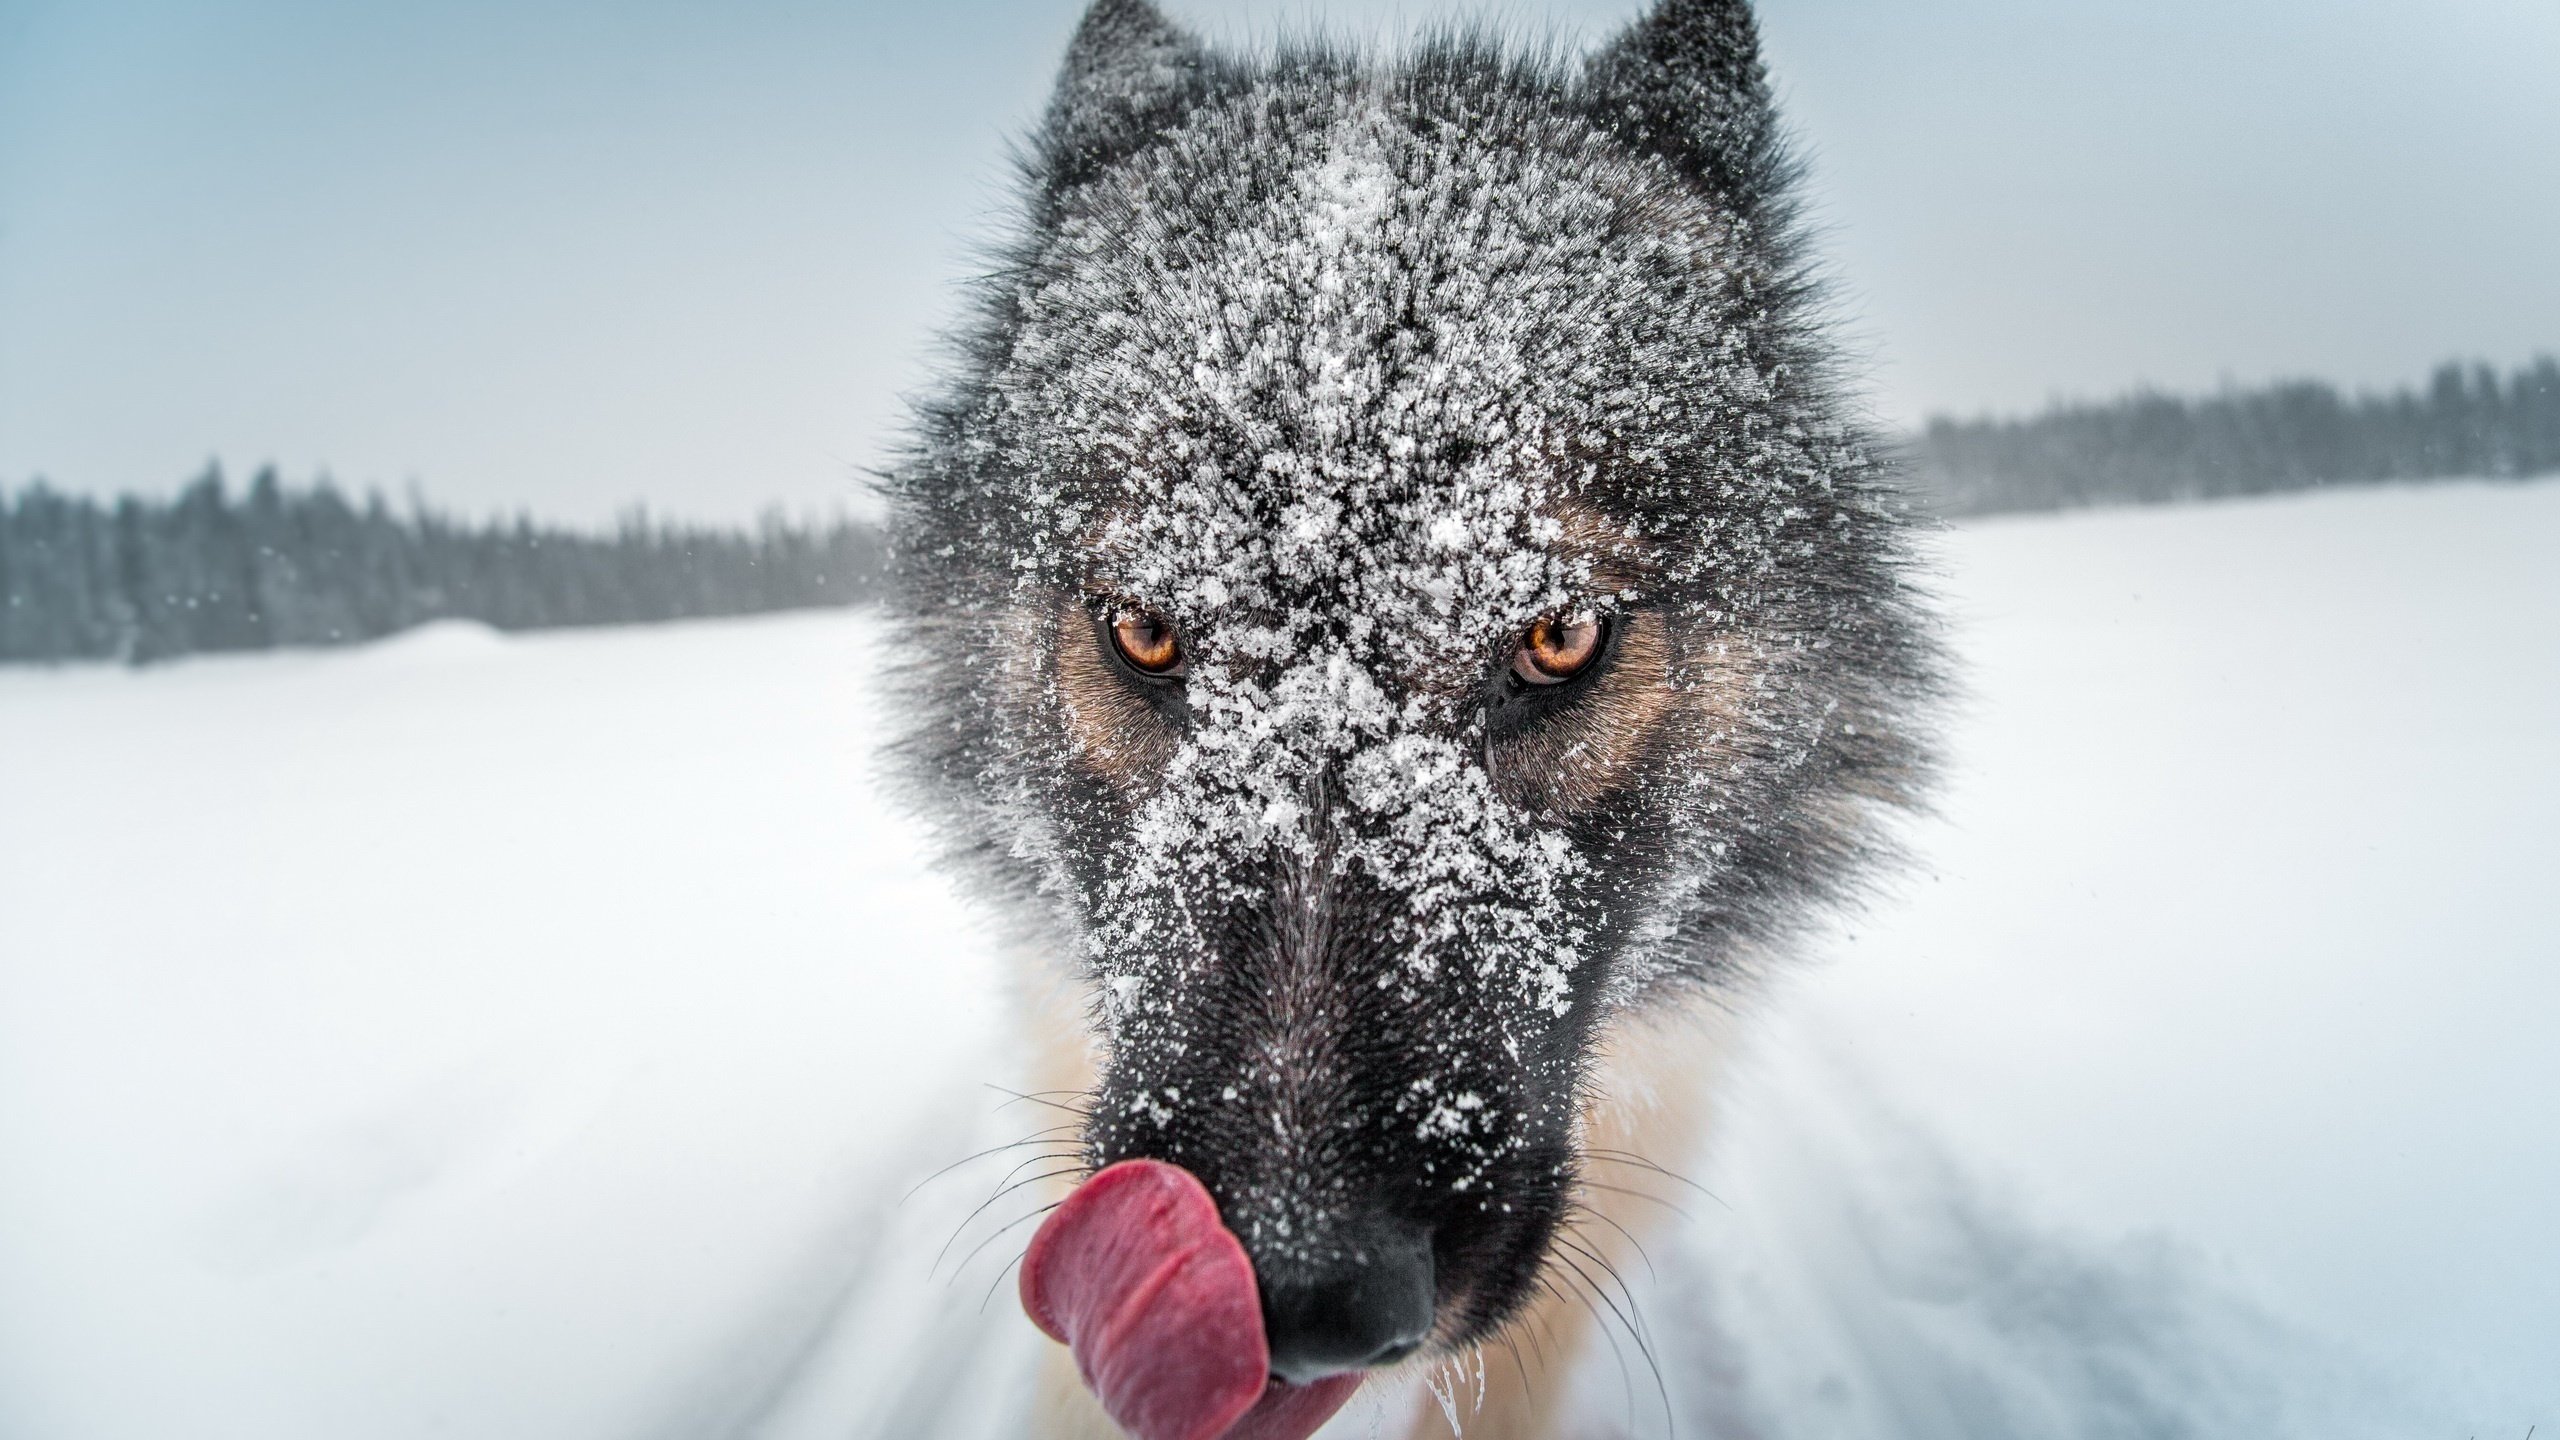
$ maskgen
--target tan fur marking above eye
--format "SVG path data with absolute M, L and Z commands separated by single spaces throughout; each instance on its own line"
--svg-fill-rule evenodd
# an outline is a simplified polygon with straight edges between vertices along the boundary
M 1122 790 L 1134 793 L 1171 763 L 1175 740 L 1163 717 L 1117 672 L 1100 648 L 1103 642 L 1084 602 L 1070 597 L 1056 608 L 1053 644 L 1056 686 L 1068 739 L 1077 757 Z
M 1637 612 L 1621 615 L 1607 671 L 1591 678 L 1590 688 L 1527 732 L 1498 744 L 1492 756 L 1495 779 L 1510 800 L 1525 807 L 1571 813 L 1591 807 L 1625 781 L 1680 697 L 1672 683 L 1669 646 L 1659 616 Z
M 1646 752 L 1665 743 L 1711 754 L 1722 746 L 1713 738 L 1746 711 L 1756 669 L 1750 647 L 1694 631 L 1698 622 L 1676 608 L 1647 605 L 1656 568 L 1655 545 L 1631 525 L 1569 495 L 1548 502 L 1557 555 L 1585 570 L 1589 598 L 1605 611 L 1613 601 L 1639 607 L 1617 612 L 1614 650 L 1587 688 L 1527 732 L 1498 744 L 1489 755 L 1496 784 L 1516 805 L 1568 815 L 1589 809 L 1633 779 Z
M 1495 780 L 1508 799 L 1525 807 L 1570 815 L 1596 806 L 1641 771 L 1643 756 L 1667 739 L 1702 755 L 1718 748 L 1708 736 L 1728 726 L 1745 708 L 1751 666 L 1729 656 L 1708 660 L 1722 647 L 1703 647 L 1692 637 L 1675 637 L 1670 630 L 1680 620 L 1663 612 L 1641 610 L 1621 614 L 1606 670 L 1590 678 L 1590 688 L 1526 732 L 1497 744 L 1490 757 Z

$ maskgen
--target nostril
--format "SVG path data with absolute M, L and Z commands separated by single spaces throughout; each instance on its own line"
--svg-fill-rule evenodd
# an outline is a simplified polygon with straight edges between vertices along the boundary
M 1366 1365 L 1371 1368 L 1391 1366 L 1409 1357 L 1420 1349 L 1421 1340 L 1417 1337 L 1394 1340 L 1382 1347 L 1367 1360 Z
M 1433 1262 L 1426 1234 L 1381 1226 L 1345 1245 L 1339 1257 L 1319 1262 L 1293 1261 L 1257 1264 L 1272 1375 L 1288 1383 L 1303 1384 L 1345 1372 L 1394 1364 L 1419 1351 L 1433 1324 L 1435 1307 Z

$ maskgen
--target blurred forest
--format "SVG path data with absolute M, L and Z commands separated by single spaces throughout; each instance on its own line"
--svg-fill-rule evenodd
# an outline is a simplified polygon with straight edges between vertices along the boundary
M 634 511 L 607 533 L 590 533 L 519 519 L 478 523 L 459 520 L 415 502 L 396 510 L 377 493 L 354 501 L 327 482 L 288 488 L 266 469 L 237 497 L 211 468 L 170 501 L 123 497 L 112 504 L 36 486 L 0 498 L 0 662 L 107 660 L 143 663 L 194 653 L 355 643 L 442 618 L 474 619 L 504 630 L 617 624 L 857 603 L 876 592 L 883 548 L 877 528 L 845 519 L 812 524 L 771 516 L 751 531 L 665 524 Z
M 2330 485 L 2442 478 L 2518 478 L 2560 471 L 2560 359 L 2545 355 L 2503 378 L 2485 365 L 2443 364 L 2424 388 L 2349 397 L 2322 381 L 2290 381 L 2189 399 L 2150 391 L 2099 403 L 2062 403 L 2026 420 L 1933 418 L 1911 444 L 1913 482 L 1942 514 L 1958 515 L 2246 495 Z

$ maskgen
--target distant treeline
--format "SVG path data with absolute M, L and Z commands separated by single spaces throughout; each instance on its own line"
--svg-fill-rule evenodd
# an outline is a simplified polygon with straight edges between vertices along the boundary
M 414 503 L 395 509 L 377 493 L 353 500 L 327 482 L 289 489 L 266 469 L 236 497 L 211 469 L 171 500 L 91 500 L 36 485 L 0 498 L 0 663 L 109 659 L 140 663 L 192 653 L 354 643 L 446 617 L 476 620 L 507 630 L 616 624 L 858 603 L 873 597 L 882 577 L 883 541 L 876 527 L 845 519 L 808 524 L 771 516 L 750 531 L 662 523 L 636 513 L 601 534 L 517 520 L 471 523 Z M 1912 444 L 1914 481 L 1940 511 L 1953 515 L 2244 495 L 2340 484 L 2456 477 L 2518 478 L 2560 471 L 2560 360 L 2547 355 L 2503 378 L 2485 366 L 2443 365 L 2424 388 L 2349 397 L 2322 381 L 2292 381 L 2191 399 L 2148 391 L 2109 402 L 2059 404 L 2027 420 L 1932 420 Z
M 36 486 L 0 498 L 0 663 L 110 659 L 138 663 L 194 653 L 354 643 L 441 618 L 471 619 L 507 630 L 617 624 L 855 603 L 873 595 L 883 548 L 876 528 L 846 519 L 806 525 L 771 516 L 751 531 L 664 524 L 635 512 L 608 532 L 590 533 L 518 519 L 474 524 L 416 504 L 394 509 L 378 493 L 354 500 L 327 483 L 288 488 L 269 469 L 235 497 L 212 469 L 171 500 L 92 500 Z
M 2147 391 L 2109 402 L 2059 404 L 2027 420 L 1932 420 L 1914 443 L 1914 479 L 1944 513 L 1964 514 L 2256 494 L 2326 485 L 2458 477 L 2517 478 L 2560 471 L 2560 360 L 2546 355 L 2504 378 L 2485 366 L 2441 366 L 2424 389 L 2348 397 L 2322 381 L 2290 381 L 2192 399 Z

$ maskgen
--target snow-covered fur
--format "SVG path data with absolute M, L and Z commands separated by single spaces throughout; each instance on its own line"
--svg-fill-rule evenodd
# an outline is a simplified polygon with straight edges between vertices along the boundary
M 1742 0 L 1671 0 L 1579 66 L 1461 35 L 1385 60 L 1307 44 L 1252 59 L 1209 52 L 1141 0 L 1098 0 L 1072 45 L 1058 93 L 1026 154 L 1023 207 L 893 482 L 896 619 L 909 644 L 913 763 L 957 857 L 1084 987 L 1100 1063 L 1083 1140 L 1091 1164 L 1158 1156 L 1201 1176 L 1269 1283 L 1351 1265 L 1407 1236 L 1429 1250 L 1437 1354 L 1492 1336 L 1532 1297 L 1582 1173 L 1579 1132 L 1597 1048 L 1626 1016 L 1741 988 L 1788 931 L 1852 884 L 1877 851 L 1877 811 L 1911 802 L 1925 758 L 1912 723 L 1933 671 L 1886 470 L 1842 390 L 1800 246 L 1752 20 Z M 1607 624 L 1602 657 L 1565 685 L 1523 686 L 1511 662 L 1533 622 L 1590 614 Z M 1108 628 L 1133 606 L 1171 621 L 1185 668 L 1169 683 L 1129 668 Z

